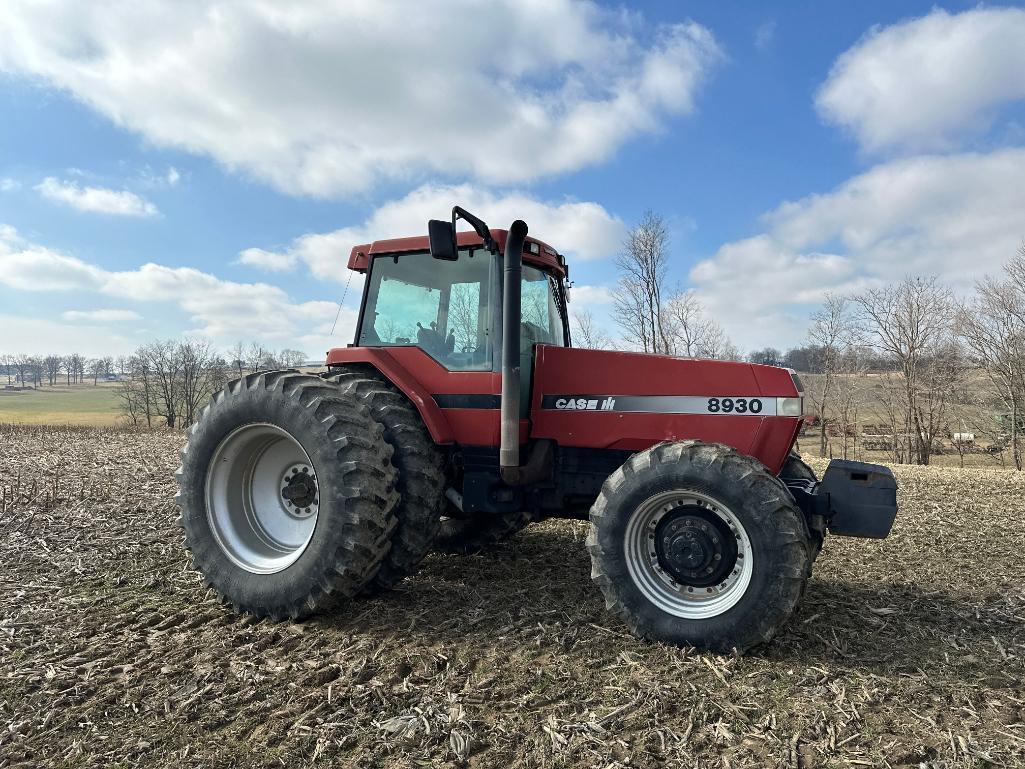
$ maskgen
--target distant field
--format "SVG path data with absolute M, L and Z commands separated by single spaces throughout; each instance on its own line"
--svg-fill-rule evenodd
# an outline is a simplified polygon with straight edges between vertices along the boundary
M 0 390 L 0 423 L 31 424 L 110 426 L 120 423 L 121 419 L 118 409 L 117 386 L 111 382 L 94 386 L 90 383 L 81 385 L 46 387 L 34 390 L 14 391 Z

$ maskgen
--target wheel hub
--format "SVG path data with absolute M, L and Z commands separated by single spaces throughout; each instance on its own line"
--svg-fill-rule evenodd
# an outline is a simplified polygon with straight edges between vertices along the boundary
M 695 505 L 681 505 L 668 512 L 657 525 L 655 533 L 655 550 L 658 563 L 675 581 L 686 586 L 707 587 L 721 582 L 734 568 L 737 558 L 736 538 L 724 520 L 705 508 Z
M 280 488 L 280 494 L 287 512 L 299 518 L 303 518 L 313 515 L 317 510 L 319 501 L 316 479 L 309 465 L 298 463 L 288 468 L 281 479 Z

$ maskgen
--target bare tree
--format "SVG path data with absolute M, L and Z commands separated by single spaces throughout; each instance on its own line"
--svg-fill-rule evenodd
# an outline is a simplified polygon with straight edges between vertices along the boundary
M 14 365 L 17 372 L 17 382 L 18 380 L 23 388 L 32 380 L 30 375 L 33 363 L 33 359 L 27 355 L 22 354 L 14 357 Z
M 226 364 L 215 352 L 211 344 L 205 341 L 185 340 L 175 346 L 173 354 L 178 360 L 177 369 L 180 373 L 181 416 L 183 417 L 183 427 L 193 423 L 200 406 L 208 400 L 226 381 Z
M 177 426 L 182 403 L 182 361 L 174 341 L 157 340 L 139 348 L 138 354 L 146 359 L 149 368 L 152 397 L 155 412 L 163 418 L 167 426 L 173 428 Z
M 808 334 L 811 344 L 817 353 L 816 367 L 822 373 L 815 381 L 815 385 L 809 388 L 808 396 L 820 420 L 821 431 L 819 451 L 822 457 L 827 456 L 828 429 L 831 419 L 832 400 L 842 357 L 852 342 L 854 330 L 850 300 L 846 297 L 833 294 L 826 294 L 822 307 L 811 316 L 811 324 Z
M 951 344 L 953 328 L 954 304 L 951 292 L 934 277 L 907 277 L 899 283 L 868 291 L 856 298 L 868 342 L 882 353 L 893 360 L 902 379 L 903 393 L 903 429 L 910 437 L 911 455 L 918 464 L 928 464 L 932 448 L 928 433 L 930 426 L 927 416 L 923 411 L 924 400 L 934 396 L 922 390 L 930 385 L 924 378 L 931 357 L 936 356 Z
M 710 320 L 702 346 L 699 350 L 699 356 L 708 359 L 731 361 L 741 361 L 741 353 L 728 336 L 725 330 L 716 322 Z
M 167 427 L 185 427 L 195 421 L 200 407 L 219 389 L 226 383 L 229 366 L 217 353 L 210 342 L 186 339 L 182 340 L 158 340 L 140 347 L 130 359 L 130 375 L 119 383 L 118 392 L 123 413 L 136 426 L 145 418 L 146 425 L 152 428 L 154 417 L 162 417 Z
M 147 426 L 151 426 L 151 413 L 147 410 L 146 392 L 137 380 L 122 377 L 117 386 L 117 392 L 120 404 L 120 410 L 128 419 L 133 426 L 139 426 L 142 419 L 146 418 Z
M 70 355 L 65 356 L 63 360 L 63 366 L 67 376 L 67 384 L 70 385 L 74 382 L 81 382 L 83 379 L 86 365 L 85 358 L 79 354 L 75 353 Z
M 50 354 L 43 358 L 43 364 L 48 382 L 51 387 L 55 385 L 63 366 L 62 356 Z
M 614 345 L 611 339 L 597 324 L 589 310 L 572 311 L 574 346 L 587 349 L 610 350 L 614 349 Z
M 247 357 L 245 345 L 240 341 L 227 350 L 228 358 L 228 362 L 230 366 L 236 369 L 238 377 L 243 377 Z
M 629 232 L 621 252 L 616 259 L 616 265 L 621 274 L 620 287 L 615 299 L 614 316 L 623 329 L 624 335 L 629 341 L 640 344 L 645 352 L 669 353 L 669 343 L 664 325 L 663 300 L 668 262 L 669 232 L 663 217 L 648 210 L 639 224 Z
M 620 329 L 622 338 L 628 343 L 647 352 L 651 352 L 654 348 L 646 315 L 645 300 L 642 287 L 626 277 L 620 277 L 619 284 L 614 303 L 612 315 Z
M 264 365 L 273 354 L 269 350 L 259 343 L 253 342 L 246 348 L 245 357 L 246 365 L 250 372 L 255 373 L 269 367 Z
M 96 358 L 88 361 L 88 369 L 89 373 L 93 378 L 94 386 L 98 385 L 98 379 L 103 376 L 106 368 L 106 363 L 104 359 L 100 358 Z
M 131 358 L 131 382 L 138 392 L 139 402 L 143 409 L 148 427 L 153 428 L 153 419 L 157 415 L 154 397 L 155 396 L 152 373 L 148 357 L 140 347 Z
M 39 356 L 29 356 L 29 374 L 35 388 L 42 387 L 42 385 L 44 374 L 43 359 Z
M 464 352 L 474 351 L 479 345 L 478 332 L 480 325 L 480 313 L 479 290 L 471 284 L 458 284 L 452 287 L 449 303 L 448 314 L 448 329 L 455 337 L 455 349 Z
M 278 358 L 281 366 L 287 368 L 296 368 L 300 367 L 305 363 L 307 356 L 303 351 L 294 349 L 286 348 L 279 353 Z
M 958 328 L 969 349 L 980 364 L 999 399 L 998 403 L 1007 417 L 1008 441 L 1016 469 L 1021 470 L 1023 465 L 1023 454 L 1021 425 L 1025 418 L 1025 243 L 1018 253 L 1005 267 L 1003 279 L 987 277 L 976 285 L 976 295 L 970 304 L 962 308 L 958 315 Z
M 272 350 L 267 350 L 260 365 L 260 370 L 273 370 L 282 368 L 282 365 L 276 353 Z
M 865 378 L 868 368 L 868 357 L 863 349 L 851 344 L 837 359 L 835 369 L 835 390 L 832 423 L 836 425 L 841 438 L 842 459 L 857 458 L 859 420 L 859 416 L 865 400 Z M 848 452 L 853 451 L 853 456 Z
M 729 340 L 724 329 L 714 320 L 708 317 L 702 304 L 693 291 L 682 290 L 677 292 L 665 303 L 663 324 L 668 342 L 668 350 L 671 354 L 691 358 L 717 358 L 730 359 L 738 357 L 736 349 Z
M 752 363 L 766 365 L 776 366 L 780 365 L 783 359 L 783 353 L 775 347 L 766 347 L 759 350 L 753 350 L 747 355 L 747 360 Z

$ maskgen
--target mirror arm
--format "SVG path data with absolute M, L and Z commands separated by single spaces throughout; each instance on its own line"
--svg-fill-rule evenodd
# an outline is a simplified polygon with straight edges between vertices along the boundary
M 477 234 L 482 238 L 484 245 L 489 251 L 493 253 L 497 252 L 497 245 L 493 238 L 487 225 L 484 221 L 459 206 L 454 206 L 452 210 L 452 222 L 453 232 L 456 232 L 456 222 L 460 217 L 469 223 Z

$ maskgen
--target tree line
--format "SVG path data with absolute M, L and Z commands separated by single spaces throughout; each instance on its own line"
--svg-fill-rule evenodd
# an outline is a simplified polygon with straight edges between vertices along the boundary
M 300 367 L 306 362 L 305 352 L 289 348 L 277 351 L 257 343 L 237 343 L 223 354 L 207 341 L 191 339 L 154 340 L 140 346 L 131 355 L 88 358 L 79 354 L 62 355 L 0 355 L 0 368 L 10 386 L 37 387 L 84 384 L 91 379 L 93 384 L 115 379 L 120 410 L 131 425 L 138 426 L 185 427 L 193 422 L 201 406 L 230 379 L 261 370 Z
M 819 452 L 826 456 L 830 435 L 839 438 L 843 456 L 862 439 L 889 453 L 893 461 L 927 465 L 933 455 L 944 451 L 947 438 L 963 462 L 965 453 L 977 450 L 976 437 L 987 437 L 992 453 L 1008 452 L 1015 469 L 1022 470 L 1025 417 L 1025 244 L 998 275 L 982 278 L 968 297 L 960 298 L 935 276 L 908 276 L 891 284 L 849 295 L 827 295 L 821 307 L 812 315 L 808 335 L 809 344 L 790 359 L 798 370 L 813 372 L 807 394 L 811 409 L 820 421 Z
M 83 383 L 91 378 L 96 385 L 101 378 L 106 379 L 118 370 L 123 371 L 127 356 L 115 358 L 110 356 L 98 358 L 87 358 L 79 354 L 63 355 L 47 355 L 5 354 L 0 356 L 0 376 L 6 376 L 7 384 L 13 386 L 15 382 L 24 386 L 41 387 L 45 385 L 54 386 L 63 379 L 67 385 Z
M 159 340 L 140 346 L 128 360 L 129 374 L 119 382 L 118 391 L 122 411 L 133 425 L 152 427 L 156 424 L 184 428 L 194 422 L 201 407 L 231 379 L 263 370 L 298 367 L 304 365 L 306 356 L 302 351 L 286 348 L 278 353 L 254 342 L 247 346 L 240 342 L 227 351 L 227 357 L 222 356 L 210 342 L 189 339 L 179 340 Z

